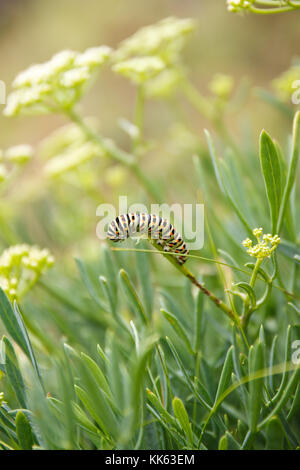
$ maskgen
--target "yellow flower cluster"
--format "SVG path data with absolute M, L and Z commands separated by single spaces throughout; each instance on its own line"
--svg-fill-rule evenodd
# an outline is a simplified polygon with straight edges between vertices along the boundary
M 96 157 L 102 156 L 104 153 L 98 145 L 92 141 L 88 141 L 86 136 L 82 130 L 75 124 L 69 124 L 57 130 L 44 141 L 41 147 L 41 155 L 49 159 L 44 168 L 45 174 L 50 177 L 59 177 L 78 169 L 82 165 Z M 92 127 L 95 123 L 91 123 Z
M 125 76 L 131 80 L 136 83 L 141 83 L 146 81 L 154 77 L 160 73 L 165 67 L 164 62 L 159 57 L 151 56 L 147 56 L 145 57 L 135 57 L 118 63 L 113 66 L 113 70 L 118 73 Z
M 36 246 L 30 246 L 26 244 L 11 246 L 3 252 L 0 258 L 0 286 L 11 300 L 18 299 L 21 293 L 28 290 L 29 287 L 35 283 L 44 272 L 54 264 L 54 258 L 47 249 L 41 249 Z
M 272 81 L 272 85 L 279 98 L 285 101 L 291 100 L 292 95 L 296 90 L 300 88 L 300 63 L 296 63 L 289 68 L 289 69 L 284 72 L 277 78 Z
M 0 149 L 0 183 L 4 181 L 9 175 L 9 167 L 11 168 L 15 165 L 21 165 L 28 162 L 32 157 L 34 152 L 32 146 L 25 144 L 14 146 L 9 148 L 4 151 Z
M 81 53 L 69 50 L 62 51 L 54 55 L 49 61 L 39 64 L 35 64 L 19 74 L 15 79 L 12 86 L 15 90 L 7 97 L 7 105 L 3 113 L 8 116 L 14 116 L 20 114 L 33 114 L 46 113 L 71 106 L 79 99 L 96 71 L 107 61 L 111 54 L 111 49 L 107 46 L 101 46 L 88 49 Z
M 161 90 L 166 89 L 165 79 L 177 82 L 179 75 L 175 74 L 176 66 L 180 58 L 180 53 L 186 41 L 187 36 L 194 30 L 195 24 L 193 20 L 189 19 L 180 19 L 173 17 L 169 17 L 155 24 L 144 27 L 139 30 L 129 38 L 123 41 L 113 55 L 113 59 L 115 63 L 113 70 L 118 73 L 122 74 L 136 83 L 147 83 L 154 79 L 159 78 L 164 73 Z M 156 89 L 158 89 L 159 82 L 156 80 Z M 160 89 L 159 95 L 163 95 Z M 165 72 L 172 72 L 167 74 Z
M 274 251 L 280 243 L 280 239 L 278 235 L 273 236 L 270 234 L 263 234 L 263 228 L 257 228 L 253 230 L 253 234 L 257 239 L 258 244 L 253 245 L 252 239 L 248 238 L 242 242 L 243 246 L 247 248 L 247 253 L 253 257 L 262 259 L 270 256 Z
M 195 22 L 191 19 L 181 19 L 174 17 L 170 17 L 162 20 L 155 24 L 143 27 L 130 37 L 123 41 L 118 49 L 114 54 L 114 60 L 119 61 L 125 60 L 130 57 L 139 56 L 159 56 L 168 64 L 173 63 L 178 59 L 178 55 L 185 44 L 186 38 L 195 28 Z

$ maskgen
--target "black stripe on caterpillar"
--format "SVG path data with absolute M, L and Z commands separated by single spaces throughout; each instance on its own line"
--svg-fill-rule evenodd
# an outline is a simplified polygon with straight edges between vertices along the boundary
M 109 226 L 107 233 L 107 238 L 113 242 L 121 242 L 136 234 L 145 235 L 149 238 L 153 239 L 158 244 L 163 247 L 164 251 L 179 254 L 181 255 L 175 258 L 180 265 L 186 263 L 188 251 L 186 244 L 180 235 L 168 220 L 157 216 L 155 214 L 139 213 L 129 213 L 127 214 L 121 214 L 113 220 Z

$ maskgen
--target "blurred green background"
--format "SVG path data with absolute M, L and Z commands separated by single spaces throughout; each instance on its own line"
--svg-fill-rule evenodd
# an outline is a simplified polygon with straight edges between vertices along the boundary
M 34 0 L 1 0 L 0 5 L 0 27 L 1 78 L 7 85 L 7 93 L 15 75 L 33 63 L 46 61 L 53 54 L 63 49 L 83 50 L 88 47 L 104 44 L 116 48 L 120 41 L 134 33 L 139 28 L 169 16 L 188 17 L 195 19 L 198 24 L 182 55 L 192 82 L 204 95 L 209 94 L 208 85 L 213 75 L 220 72 L 233 76 L 236 86 L 244 77 L 248 77 L 252 86 L 270 88 L 270 81 L 288 68 L 293 57 L 297 56 L 300 37 L 298 13 L 266 17 L 230 14 L 226 10 L 225 0 L 154 0 L 150 2 L 138 0 L 89 0 L 85 2 L 77 0 L 55 0 L 50 2 Z M 178 126 L 173 108 L 160 101 L 147 101 L 145 124 L 145 137 L 155 143 L 144 157 L 143 166 L 154 179 L 158 173 L 163 181 L 167 174 L 172 183 L 168 188 L 167 202 L 195 202 L 197 185 L 190 184 L 191 175 L 194 171 L 191 157 L 195 146 L 205 147 L 203 128 L 213 128 L 182 99 L 181 110 L 185 117 L 187 127 L 193 131 L 186 134 L 182 125 Z M 26 231 L 22 221 L 14 242 L 26 241 L 46 245 L 55 250 L 60 242 L 49 238 L 49 233 L 45 233 L 43 218 L 47 206 L 37 204 L 40 198 L 46 201 L 58 190 L 43 194 L 43 184 L 40 180 L 41 162 L 39 155 L 40 142 L 58 127 L 66 123 L 62 117 L 54 115 L 11 118 L 6 118 L 0 115 L 0 148 L 25 142 L 36 146 L 38 154 L 7 192 L 12 198 L 12 208 L 20 214 L 22 205 L 22 220 L 26 220 Z M 102 135 L 113 137 L 123 149 L 130 149 L 129 140 L 117 124 L 120 117 L 132 119 L 136 93 L 135 87 L 126 79 L 113 73 L 107 66 L 99 75 L 96 82 L 80 103 L 81 115 L 97 117 Z M 78 220 L 89 212 L 89 221 L 82 220 L 81 228 L 73 224 L 72 234 L 62 234 L 62 246 L 70 248 L 70 239 L 80 252 L 83 241 L 82 234 L 89 235 L 88 240 L 96 243 L 95 230 L 96 223 L 95 212 L 98 203 L 105 201 L 116 202 L 119 194 L 130 194 L 134 200 L 143 200 L 144 196 L 132 175 L 124 173 L 125 184 L 115 187 L 106 181 L 106 169 L 99 176 L 99 200 L 94 197 L 91 204 L 86 190 L 79 189 L 80 205 L 73 204 L 74 218 Z M 290 120 L 283 120 L 278 112 L 256 97 L 254 92 L 250 92 L 242 116 L 234 113 L 228 117 L 227 124 L 238 143 L 244 140 L 245 131 L 252 137 L 254 147 L 263 126 L 286 145 L 286 132 L 290 131 Z M 70 203 L 78 197 L 64 188 L 64 197 Z M 2 199 L 2 210 L 9 212 Z M 35 210 L 35 203 L 41 210 Z M 258 144 L 252 151 L 257 152 Z

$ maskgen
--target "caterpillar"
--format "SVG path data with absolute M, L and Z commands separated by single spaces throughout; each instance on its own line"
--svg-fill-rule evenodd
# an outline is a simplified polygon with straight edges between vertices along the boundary
M 171 252 L 180 254 L 180 256 L 176 257 L 177 262 L 181 265 L 185 263 L 187 259 L 188 250 L 186 244 L 179 233 L 175 229 L 171 223 L 166 219 L 161 218 L 154 214 L 140 213 L 129 213 L 120 215 L 110 223 L 107 233 L 107 238 L 113 242 L 121 242 L 135 234 L 146 234 L 148 238 L 153 239 L 158 245 L 162 246 L 165 252 Z

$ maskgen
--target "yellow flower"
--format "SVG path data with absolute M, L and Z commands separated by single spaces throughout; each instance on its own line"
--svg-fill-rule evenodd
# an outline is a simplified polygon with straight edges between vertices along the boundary
M 270 234 L 263 234 L 263 228 L 256 228 L 253 230 L 253 234 L 257 239 L 257 244 L 253 246 L 252 240 L 248 238 L 243 241 L 242 245 L 247 248 L 247 252 L 250 256 L 261 259 L 268 257 L 272 254 L 279 244 L 280 243 L 280 239 L 278 235 L 273 236 Z
M 11 300 L 18 299 L 21 293 L 28 290 L 39 278 L 42 274 L 54 264 L 54 258 L 47 249 L 40 249 L 40 247 L 23 244 L 10 247 L 4 251 L 0 257 L 0 286 Z
M 165 67 L 164 62 L 158 57 L 152 56 L 147 57 L 137 57 L 123 61 L 118 63 L 113 66 L 113 70 L 117 73 L 123 75 L 131 80 L 135 83 L 142 83 L 158 75 Z

